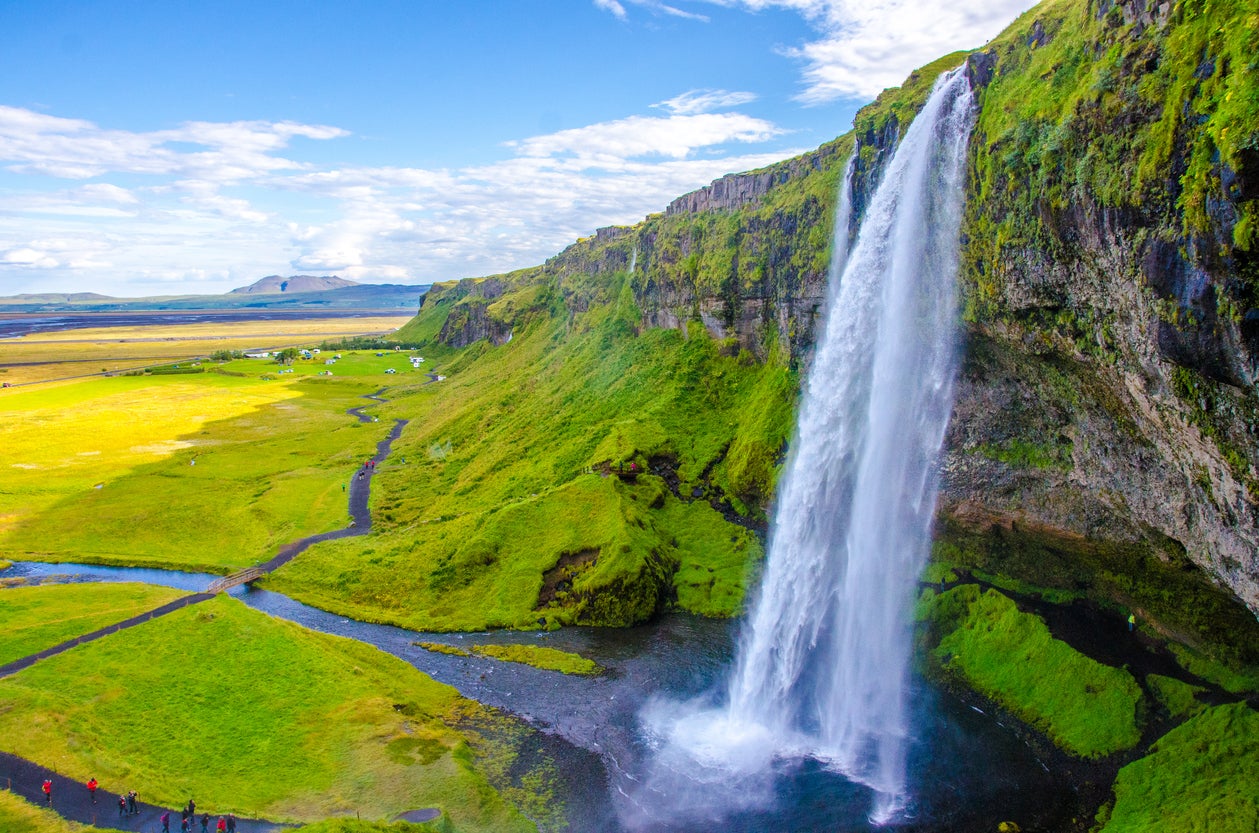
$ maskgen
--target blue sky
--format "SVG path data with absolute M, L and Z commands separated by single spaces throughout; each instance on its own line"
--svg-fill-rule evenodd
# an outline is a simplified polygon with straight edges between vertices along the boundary
M 123 296 L 222 292 L 269 274 L 335 274 L 366 282 L 416 283 L 487 274 L 535 264 L 602 225 L 632 223 L 724 173 L 750 169 L 808 150 L 846 131 L 857 108 L 915 67 L 954 49 L 980 46 L 1031 3 L 1027 0 L 986 0 L 962 4 L 931 0 L 653 0 L 329 2 L 80 2 L 0 0 L 5 47 L 0 53 L 0 293 L 94 291 Z

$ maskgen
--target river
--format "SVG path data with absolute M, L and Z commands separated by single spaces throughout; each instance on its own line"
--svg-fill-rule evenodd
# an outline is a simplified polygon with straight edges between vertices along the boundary
M 537 730 L 545 750 L 557 763 L 573 833 L 666 833 L 719 830 L 729 833 L 761 833 L 767 830 L 834 833 L 879 829 L 868 820 L 875 794 L 810 759 L 778 761 L 767 795 L 713 816 L 708 802 L 697 801 L 703 815 L 663 814 L 643 779 L 652 754 L 651 741 L 640 729 L 642 708 L 652 700 L 675 702 L 709 698 L 732 662 L 739 625 L 735 622 L 672 614 L 642 626 L 624 629 L 569 627 L 557 631 L 435 634 L 355 621 L 305 605 L 279 593 L 242 586 L 229 593 L 250 607 L 321 632 L 352 638 L 378 647 L 475 700 L 515 715 Z M 1069 781 L 1052 773 L 1010 729 L 937 688 L 920 675 L 912 675 L 909 700 L 914 730 L 908 741 L 910 805 L 893 827 L 907 831 L 995 830 L 1000 822 L 1014 817 L 1040 828 L 1058 826 L 1075 814 L 1077 803 Z M 599 662 L 608 672 L 593 678 L 566 675 L 476 656 L 462 657 L 428 651 L 413 644 L 422 640 L 461 646 L 531 643 L 577 653 Z M 218 576 L 153 569 L 19 562 L 2 575 L 56 581 L 138 581 L 200 592 Z

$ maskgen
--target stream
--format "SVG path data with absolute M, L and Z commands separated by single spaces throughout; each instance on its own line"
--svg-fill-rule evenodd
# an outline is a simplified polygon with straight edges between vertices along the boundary
M 471 699 L 515 715 L 539 732 L 540 749 L 556 761 L 570 827 L 574 833 L 643 833 L 720 830 L 727 833 L 760 833 L 767 830 L 833 833 L 879 829 L 867 819 L 874 808 L 875 793 L 810 760 L 779 762 L 763 795 L 741 794 L 733 809 L 715 785 L 711 795 L 695 795 L 694 813 L 678 812 L 678 795 L 656 795 L 661 788 L 647 783 L 654 745 L 641 729 L 640 713 L 647 703 L 710 699 L 733 659 L 739 623 L 672 613 L 644 626 L 622 629 L 571 627 L 556 631 L 432 634 L 352 620 L 302 604 L 282 594 L 245 586 L 228 591 L 230 595 L 255 609 L 320 632 L 357 639 L 392 654 Z M 1026 830 L 1059 826 L 1077 813 L 1077 799 L 1067 778 L 1057 777 L 1006 727 L 914 674 L 910 693 L 913 733 L 909 740 L 910 806 L 890 826 L 907 831 L 994 830 L 1001 821 L 1017 818 Z M 37 581 L 129 581 L 202 592 L 218 576 L 154 569 L 18 561 L 2 575 Z M 593 659 L 608 670 L 599 677 L 571 676 L 477 656 L 457 656 L 428 651 L 413 644 L 421 640 L 465 648 L 488 644 L 527 644 L 553 647 Z

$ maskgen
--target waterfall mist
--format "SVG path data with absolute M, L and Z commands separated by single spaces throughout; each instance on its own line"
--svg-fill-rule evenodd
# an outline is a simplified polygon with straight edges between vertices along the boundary
M 961 68 L 941 78 L 888 164 L 850 248 L 848 174 L 840 200 L 826 318 L 804 390 L 795 441 L 781 481 L 763 582 L 742 637 L 727 689 L 701 704 L 651 703 L 642 716 L 657 755 L 634 804 L 676 814 L 713 818 L 771 799 L 773 771 L 793 760 L 813 759 L 870 788 L 863 791 L 870 818 L 879 824 L 895 817 L 906 801 L 906 759 L 909 737 L 906 692 L 911 643 L 910 611 L 917 579 L 928 554 L 937 483 L 937 458 L 950 415 L 956 360 L 956 275 L 967 144 L 974 119 L 969 81 Z

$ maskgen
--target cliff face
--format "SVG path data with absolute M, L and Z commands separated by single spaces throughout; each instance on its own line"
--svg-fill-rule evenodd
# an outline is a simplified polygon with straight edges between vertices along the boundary
M 981 94 L 963 251 L 963 278 L 973 349 L 964 375 L 948 444 L 944 511 L 961 521 L 1034 524 L 1062 534 L 1142 543 L 1165 559 L 1179 549 L 1259 612 L 1259 482 L 1255 479 L 1259 402 L 1256 396 L 1256 271 L 1252 223 L 1256 196 L 1259 83 L 1253 60 L 1259 22 L 1238 3 L 1128 3 L 1044 3 L 1017 23 L 985 53 L 995 72 Z

